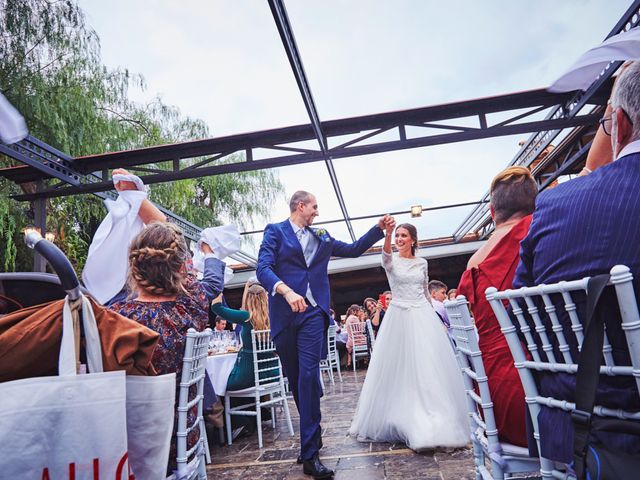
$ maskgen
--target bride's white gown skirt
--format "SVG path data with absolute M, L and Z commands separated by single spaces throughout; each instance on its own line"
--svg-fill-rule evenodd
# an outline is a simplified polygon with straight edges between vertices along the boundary
M 458 447 L 466 445 L 469 440 L 469 430 L 463 381 L 453 349 L 443 325 L 430 303 L 425 300 L 419 304 L 401 306 L 392 302 L 385 315 L 376 341 L 355 416 L 349 432 L 361 441 L 392 442 L 402 442 L 414 450 L 438 447 Z

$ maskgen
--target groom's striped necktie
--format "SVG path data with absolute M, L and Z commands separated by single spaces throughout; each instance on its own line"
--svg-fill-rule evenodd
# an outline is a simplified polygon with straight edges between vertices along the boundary
M 297 235 L 302 248 L 304 257 L 307 264 L 309 266 L 313 258 L 314 250 L 315 245 L 310 233 L 306 228 L 298 230 Z

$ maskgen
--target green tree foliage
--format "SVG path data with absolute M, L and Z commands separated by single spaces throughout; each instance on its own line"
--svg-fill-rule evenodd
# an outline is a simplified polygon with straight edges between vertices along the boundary
M 128 100 L 129 88 L 144 88 L 144 78 L 123 69 L 108 69 L 101 63 L 99 38 L 86 22 L 82 11 L 73 0 L 0 0 L 0 90 L 24 116 L 31 134 L 73 157 L 210 137 L 208 127 L 203 121 L 182 116 L 177 108 L 165 105 L 159 97 L 144 106 Z M 282 187 L 276 175 L 268 170 L 187 180 L 153 186 L 151 198 L 189 220 L 204 227 L 220 223 L 222 217 L 247 227 L 258 216 L 266 214 Z M 51 199 L 48 203 L 48 230 L 57 231 L 57 242 L 79 270 L 83 266 L 89 241 L 105 212 L 102 202 L 93 195 Z M 30 270 L 32 256 L 25 251 L 20 238 L 22 229 L 33 220 L 32 206 L 9 199 L 10 195 L 34 191 L 34 184 L 17 185 L 0 178 L 0 270 Z M 0 167 L 16 165 L 14 161 L 0 155 Z M 236 157 L 224 161 L 238 161 Z

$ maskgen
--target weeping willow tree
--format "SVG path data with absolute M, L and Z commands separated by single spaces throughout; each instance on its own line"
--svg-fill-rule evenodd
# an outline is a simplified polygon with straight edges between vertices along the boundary
M 31 134 L 73 157 L 210 137 L 207 125 L 200 120 L 183 116 L 177 108 L 165 105 L 159 97 L 147 104 L 134 103 L 128 99 L 129 88 L 145 88 L 144 78 L 125 69 L 109 69 L 101 63 L 99 37 L 86 22 L 83 12 L 73 0 L 0 0 L 0 90 L 24 116 Z M 276 174 L 268 171 L 258 171 L 179 181 L 153 187 L 151 198 L 196 224 L 206 226 L 217 224 L 223 216 L 245 227 L 260 216 L 266 215 L 282 188 Z M 48 229 L 57 232 L 57 242 L 78 269 L 82 268 L 90 240 L 105 212 L 101 201 L 90 194 L 48 200 Z M 34 220 L 32 205 L 11 200 L 10 195 L 34 192 L 34 184 L 17 185 L 0 178 L 0 270 L 29 270 L 33 260 L 20 241 L 22 229 Z M 0 167 L 16 165 L 13 160 L 0 155 Z

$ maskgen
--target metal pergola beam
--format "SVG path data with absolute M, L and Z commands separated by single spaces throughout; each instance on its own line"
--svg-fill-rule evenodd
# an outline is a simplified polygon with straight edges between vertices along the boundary
M 101 176 L 93 174 L 86 175 L 73 169 L 75 165 L 72 158 L 51 146 L 32 136 L 29 136 L 18 144 L 8 145 L 0 143 L 0 153 L 4 154 L 27 165 L 28 172 L 24 172 L 24 167 L 18 167 L 18 175 L 13 181 L 21 180 L 36 181 L 40 184 L 43 178 L 54 178 L 59 180 L 61 185 L 69 185 L 78 186 L 99 183 L 103 184 Z M 159 205 L 155 204 L 157 208 L 163 212 L 171 222 L 179 226 L 184 232 L 186 237 L 194 241 L 199 239 L 202 228 L 192 223 L 171 211 Z M 231 257 L 241 262 L 253 266 L 257 265 L 257 259 L 248 253 L 241 251 Z M 45 195 L 34 199 L 37 203 L 37 221 L 44 224 L 45 220 L 44 205 Z M 101 199 L 116 199 L 117 195 L 110 185 L 109 190 L 92 192 Z M 35 266 L 36 271 L 43 271 L 44 265 L 37 262 Z M 8 173 L 15 168 L 2 169 Z M 8 174 L 8 178 L 12 179 L 12 175 Z M 38 190 L 43 189 L 39 185 Z
M 523 117 L 522 109 L 527 109 L 529 116 L 537 115 L 541 108 L 547 109 L 571 100 L 571 94 L 550 94 L 542 89 L 476 100 L 332 121 L 322 123 L 323 131 L 330 141 L 335 138 L 337 146 L 328 149 L 331 158 L 336 159 L 413 148 L 494 137 L 595 124 L 599 117 L 592 114 L 578 115 L 568 118 L 551 118 L 532 120 Z M 141 176 L 146 184 L 150 184 L 204 176 L 266 169 L 322 161 L 326 158 L 320 150 L 300 149 L 298 142 L 315 139 L 311 125 L 300 125 L 291 127 L 170 145 L 77 158 L 71 164 L 77 172 L 103 171 L 120 166 L 135 171 L 137 167 L 171 160 L 172 169 Z M 41 197 L 52 197 L 112 190 L 112 183 L 97 180 L 89 174 L 84 178 L 80 178 L 80 184 L 72 187 L 62 186 L 47 189 L 32 195 L 16 196 L 20 201 Z M 275 149 L 279 155 L 257 160 L 255 154 L 236 162 L 194 167 L 194 156 L 215 155 L 225 152 L 242 152 L 270 148 Z M 611 85 L 606 84 L 588 100 L 595 105 L 605 105 Z M 493 113 L 503 113 L 513 111 L 512 117 L 493 123 L 487 115 Z M 46 163 L 51 161 L 35 156 L 24 162 Z M 344 136 L 356 132 L 361 136 L 345 143 Z M 286 155 L 281 155 L 282 149 L 288 143 L 295 144 Z M 468 126 L 472 117 L 476 118 L 477 126 Z M 21 149 L 21 143 L 6 148 Z M 465 125 L 452 125 L 450 121 L 458 121 Z M 395 133 L 397 139 L 390 139 L 391 133 Z M 20 171 L 15 174 L 24 175 L 28 172 Z M 57 171 L 53 174 L 59 177 L 62 173 Z M 407 130 L 413 126 L 411 136 Z M 186 163 L 181 169 L 181 162 Z
M 331 157 L 329 154 L 326 140 L 311 90 L 291 25 L 284 4 L 282 0 L 269 0 L 270 8 L 289 61 L 311 123 L 316 140 L 319 145 L 340 208 L 352 240 L 356 241 L 356 238 L 341 190 Z

